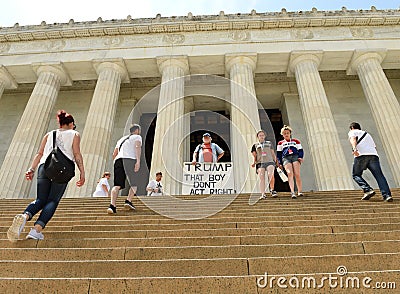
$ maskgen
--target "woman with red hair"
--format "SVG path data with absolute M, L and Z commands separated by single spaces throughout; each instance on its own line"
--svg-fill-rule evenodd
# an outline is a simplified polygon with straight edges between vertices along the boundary
M 68 183 L 57 183 L 49 179 L 45 172 L 44 163 L 53 150 L 53 130 L 44 136 L 39 149 L 32 162 L 31 166 L 25 173 L 26 180 L 32 180 L 35 172 L 37 169 L 37 199 L 30 203 L 23 213 L 15 216 L 12 224 L 7 233 L 8 239 L 13 242 L 18 240 L 26 222 L 32 219 L 40 210 L 41 212 L 39 216 L 26 238 L 40 240 L 44 239 L 42 231 L 53 216 L 60 201 L 66 189 Z M 80 149 L 80 134 L 75 129 L 74 117 L 63 110 L 57 111 L 57 119 L 59 124 L 59 128 L 55 130 L 56 134 L 56 144 L 58 149 L 69 159 L 75 162 L 79 169 L 80 173 L 80 177 L 76 184 L 79 187 L 85 183 L 85 175 L 83 161 Z

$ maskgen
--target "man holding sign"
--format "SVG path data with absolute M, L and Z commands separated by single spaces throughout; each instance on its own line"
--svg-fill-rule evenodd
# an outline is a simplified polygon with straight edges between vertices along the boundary
M 196 148 L 193 154 L 193 158 L 192 163 L 193 165 L 197 163 L 198 162 L 202 163 L 205 162 L 214 163 L 218 162 L 220 158 L 224 155 L 224 150 L 221 148 L 216 144 L 211 142 L 212 139 L 210 134 L 209 133 L 205 133 L 204 135 L 203 133 L 203 144 L 199 144 Z

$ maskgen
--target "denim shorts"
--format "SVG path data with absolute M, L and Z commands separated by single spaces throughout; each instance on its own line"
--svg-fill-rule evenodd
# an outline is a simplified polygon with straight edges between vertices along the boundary
M 298 156 L 297 154 L 291 154 L 293 155 L 288 155 L 284 157 L 282 161 L 283 161 L 283 166 L 288 165 L 286 164 L 297 162 L 299 157 Z
M 265 162 L 263 163 L 257 163 L 256 166 L 256 170 L 259 170 L 257 169 L 262 168 L 267 169 L 267 167 L 271 165 L 275 166 L 275 163 L 273 162 Z
M 273 165 L 271 166 L 275 166 L 275 163 L 273 162 L 266 162 L 264 163 L 257 163 L 256 166 L 256 174 L 258 174 L 258 169 L 260 168 L 264 168 L 266 170 L 268 166 Z

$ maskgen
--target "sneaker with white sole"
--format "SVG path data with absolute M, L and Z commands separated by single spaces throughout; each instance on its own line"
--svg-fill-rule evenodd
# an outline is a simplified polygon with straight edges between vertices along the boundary
M 260 198 L 258 199 L 261 200 L 266 200 L 267 198 L 266 194 L 262 194 Z
M 37 232 L 36 229 L 32 228 L 29 233 L 26 237 L 26 239 L 44 240 L 44 236 L 41 232 Z
M 360 199 L 363 200 L 368 200 L 374 196 L 375 195 L 375 191 L 374 190 L 370 190 L 370 191 L 365 192 L 362 198 Z
M 110 214 L 115 214 L 117 213 L 116 206 L 115 206 L 111 204 L 110 205 L 108 209 L 107 208 L 107 213 Z
M 24 214 L 18 214 L 14 217 L 12 225 L 10 227 L 7 232 L 7 236 L 10 242 L 15 242 L 19 239 L 20 235 L 23 230 L 27 220 Z
M 393 200 L 392 196 L 388 195 L 390 196 L 386 196 L 384 199 L 384 201 L 389 202 L 393 202 Z
M 292 192 L 291 194 L 291 198 L 294 199 L 298 198 L 297 197 L 295 193 L 296 192 Z
M 136 209 L 134 205 L 133 205 L 131 201 L 127 200 L 125 200 L 124 207 L 127 209 L 134 210 Z
M 278 197 L 278 193 L 274 190 L 272 190 L 271 193 L 271 197 L 275 198 Z

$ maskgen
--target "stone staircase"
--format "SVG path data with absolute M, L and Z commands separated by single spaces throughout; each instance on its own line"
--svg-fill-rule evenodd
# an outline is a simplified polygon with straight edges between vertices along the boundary
M 394 189 L 393 193 L 394 203 L 385 203 L 377 196 L 368 201 L 361 201 L 361 191 L 310 192 L 295 200 L 290 199 L 289 193 L 280 193 L 280 198 L 261 201 L 252 206 L 248 206 L 249 195 L 239 195 L 231 205 L 217 214 L 205 219 L 193 220 L 174 220 L 159 215 L 148 208 L 138 199 L 133 200 L 138 209 L 134 212 L 122 210 L 124 197 L 118 199 L 118 214 L 107 216 L 108 198 L 63 199 L 55 215 L 44 232 L 45 241 L 23 240 L 13 243 L 7 241 L 6 233 L 14 215 L 21 212 L 31 200 L 0 199 L 0 286 L 3 293 L 277 293 L 285 292 L 297 293 L 375 293 L 378 283 L 384 293 L 400 293 L 400 189 Z M 159 197 L 160 205 L 165 199 Z M 26 233 L 32 223 L 28 223 Z

